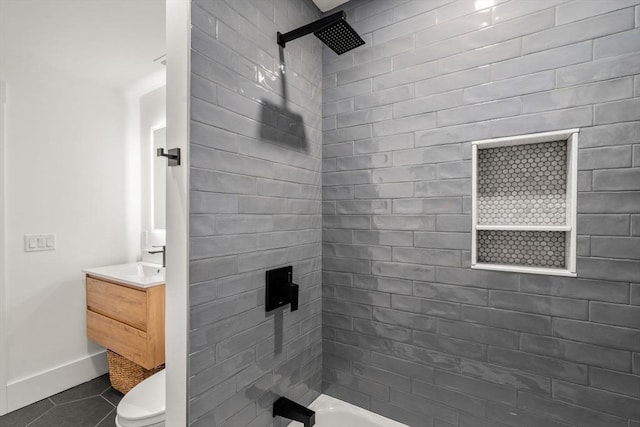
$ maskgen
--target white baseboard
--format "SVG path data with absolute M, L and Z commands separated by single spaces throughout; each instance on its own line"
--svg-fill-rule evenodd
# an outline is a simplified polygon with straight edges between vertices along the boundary
M 108 372 L 108 365 L 105 351 L 100 352 L 68 363 L 23 379 L 12 382 L 7 385 L 7 408 L 9 412 L 13 411 L 93 379 Z

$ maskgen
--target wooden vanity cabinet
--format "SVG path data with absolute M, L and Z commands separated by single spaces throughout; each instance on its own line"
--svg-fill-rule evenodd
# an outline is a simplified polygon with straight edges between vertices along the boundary
M 163 284 L 147 288 L 140 288 L 122 283 L 109 281 L 87 275 L 86 280 L 87 308 L 87 337 L 93 341 L 147 369 L 154 369 L 165 362 L 165 285 Z

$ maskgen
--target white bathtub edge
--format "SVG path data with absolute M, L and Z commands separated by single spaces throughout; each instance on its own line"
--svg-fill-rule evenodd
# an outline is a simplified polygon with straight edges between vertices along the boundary
M 384 424 L 385 427 L 409 427 L 409 426 L 357 406 L 330 396 L 321 393 L 308 407 L 316 412 L 329 411 L 339 409 L 348 411 L 355 415 L 361 416 L 365 419 L 374 420 Z M 287 427 L 297 427 L 302 425 L 296 422 L 291 422 Z

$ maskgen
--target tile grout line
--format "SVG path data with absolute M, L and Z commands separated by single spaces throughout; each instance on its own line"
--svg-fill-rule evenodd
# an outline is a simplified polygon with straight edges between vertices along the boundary
M 115 409 L 117 406 L 108 399 L 101 394 L 101 395 L 98 396 L 102 398 L 102 399 L 106 401 Z
M 114 408 L 97 423 L 95 427 L 97 427 L 111 415 L 115 410 L 115 408 Z
M 54 406 L 48 409 L 41 414 L 30 422 L 25 425 L 25 427 L 27 427 L 31 425 L 41 418 L 46 414 L 50 412 L 50 411 L 58 406 L 49 398 L 48 397 L 49 402 L 50 400 Z
M 54 403 L 55 406 L 64 406 L 69 404 L 76 403 L 81 401 L 90 399 L 96 397 L 102 397 L 103 392 L 98 394 L 90 395 L 80 398 L 59 403 L 59 404 Z

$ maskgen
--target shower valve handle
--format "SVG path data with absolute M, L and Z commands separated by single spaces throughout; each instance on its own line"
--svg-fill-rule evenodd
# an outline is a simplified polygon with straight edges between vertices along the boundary
M 266 271 L 266 278 L 265 307 L 266 313 L 283 306 L 290 304 L 290 310 L 293 311 L 297 310 L 299 305 L 299 285 L 292 282 L 292 266 L 288 266 Z
M 289 300 L 291 305 L 290 308 L 291 311 L 295 311 L 298 309 L 299 295 L 299 285 L 293 283 L 289 283 L 291 284 L 288 284 L 289 288 Z

